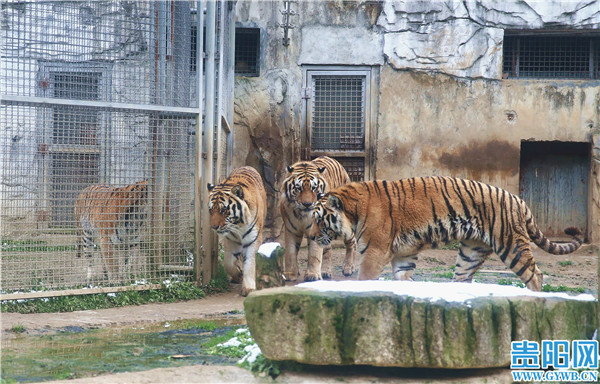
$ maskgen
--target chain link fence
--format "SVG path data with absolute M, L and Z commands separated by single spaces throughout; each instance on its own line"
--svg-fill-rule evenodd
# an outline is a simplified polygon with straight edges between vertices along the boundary
M 214 95 L 202 96 L 204 75 L 199 51 L 203 46 L 201 36 L 203 2 L 173 1 L 53 1 L 44 2 L 2 1 L 0 90 L 2 98 L 0 113 L 0 228 L 2 295 L 18 292 L 69 290 L 91 287 L 118 287 L 160 283 L 166 280 L 192 280 L 194 276 L 198 240 L 195 231 L 195 204 L 197 141 L 196 133 L 206 99 L 214 100 Z M 227 138 L 220 138 L 214 152 L 226 157 Z M 223 112 L 217 97 L 216 112 Z M 229 9 L 222 0 L 219 7 Z

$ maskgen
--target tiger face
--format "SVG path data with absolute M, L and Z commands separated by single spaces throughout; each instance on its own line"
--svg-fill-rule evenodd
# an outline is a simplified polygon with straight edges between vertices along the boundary
M 325 170 L 325 167 L 317 168 L 307 164 L 303 168 L 296 170 L 292 167 L 288 165 L 288 171 L 291 175 L 284 182 L 286 196 L 288 200 L 294 203 L 296 209 L 303 211 L 309 212 L 313 210 L 318 200 L 325 193 L 326 184 L 321 175 Z
M 319 245 L 323 247 L 327 246 L 334 240 L 341 237 L 345 240 L 352 237 L 352 231 L 351 224 L 347 218 L 343 211 L 342 201 L 337 197 L 329 194 L 320 199 L 312 213 L 313 221 L 308 238 L 316 240 Z
M 231 232 L 235 227 L 244 222 L 243 218 L 246 210 L 248 210 L 247 204 L 243 201 L 244 195 L 241 186 L 237 185 L 229 190 L 218 188 L 216 190 L 214 185 L 208 183 L 208 189 L 210 193 L 208 206 L 209 210 L 211 228 L 221 235 Z

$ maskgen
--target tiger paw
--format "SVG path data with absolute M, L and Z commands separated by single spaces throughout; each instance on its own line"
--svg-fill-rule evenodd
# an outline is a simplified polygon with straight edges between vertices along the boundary
M 343 275 L 347 277 L 352 275 L 354 273 L 355 269 L 354 265 L 352 264 L 348 264 L 350 265 L 345 265 L 343 268 Z
M 298 279 L 299 275 L 299 273 L 297 272 L 287 272 L 287 270 L 284 274 L 286 281 L 294 281 Z
M 321 280 L 321 274 L 307 272 L 305 275 L 304 280 L 307 281 L 314 281 Z
M 322 279 L 326 279 L 329 280 L 333 277 L 332 276 L 331 272 L 322 272 L 321 275 Z
M 241 272 L 237 275 L 231 276 L 230 279 L 231 283 L 233 283 L 238 284 L 242 282 L 243 278 L 243 274 Z
M 253 288 L 242 287 L 241 292 L 241 296 L 246 297 L 251 292 L 256 290 Z

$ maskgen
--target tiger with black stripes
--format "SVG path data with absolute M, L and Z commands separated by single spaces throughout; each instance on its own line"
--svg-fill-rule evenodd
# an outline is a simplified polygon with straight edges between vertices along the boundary
M 146 219 L 146 207 L 148 192 L 148 181 L 145 180 L 121 187 L 100 184 L 87 187 L 77 196 L 74 212 L 78 225 L 77 257 L 86 256 L 92 258 L 95 245 L 99 246 L 105 275 L 110 282 L 122 282 L 127 269 L 131 264 L 131 259 L 139 259 L 140 237 L 141 229 Z M 92 277 L 92 260 L 90 259 L 87 277 L 89 281 Z M 97 238 L 98 244 L 93 241 Z M 119 257 L 116 253 L 124 255 Z
M 322 246 L 328 246 L 335 238 L 356 239 L 360 259 L 359 280 L 376 279 L 387 263 L 391 262 L 395 279 L 409 280 L 416 266 L 417 252 L 459 239 L 460 245 L 454 276 L 454 281 L 471 282 L 474 274 L 492 252 L 496 253 L 500 258 L 523 282 L 530 290 L 538 291 L 542 290 L 543 275 L 534 261 L 530 247 L 530 240 L 545 251 L 552 254 L 568 254 L 578 249 L 582 243 L 582 232 L 573 226 L 566 229 L 565 233 L 573 237 L 571 243 L 559 244 L 549 241 L 538 228 L 531 211 L 522 199 L 502 189 L 472 180 L 447 177 L 422 177 L 390 181 L 373 181 L 349 184 L 331 191 L 320 199 L 313 213 L 314 223 L 310 235 Z
M 210 216 L 210 226 L 223 239 L 224 251 L 224 267 L 232 282 L 242 283 L 241 295 L 246 296 L 252 291 L 256 289 L 255 255 L 262 242 L 262 234 L 266 213 L 266 193 L 261 176 L 255 169 L 249 166 L 245 166 L 235 169 L 223 182 L 216 186 L 209 183 L 207 186 L 210 193 L 208 205 Z
M 286 254 L 285 259 L 285 279 L 292 281 L 297 279 L 299 275 L 297 256 L 303 238 L 308 235 L 312 222 L 312 212 L 318 200 L 318 197 L 332 189 L 342 186 L 351 181 L 344 167 L 337 161 L 324 155 L 311 161 L 301 161 L 287 167 L 289 175 L 282 183 L 280 205 L 280 210 L 284 225 Z M 308 266 L 305 275 L 305 281 L 317 280 L 331 277 L 331 247 L 320 248 L 313 240 L 308 239 Z M 355 243 L 349 240 L 346 244 L 346 255 L 343 268 L 343 275 L 350 276 L 355 270 L 354 263 Z

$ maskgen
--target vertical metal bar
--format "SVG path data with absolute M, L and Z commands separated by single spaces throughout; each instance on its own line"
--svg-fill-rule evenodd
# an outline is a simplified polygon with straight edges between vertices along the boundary
M 222 119 L 219 117 L 223 113 L 224 101 L 226 99 L 223 94 L 223 80 L 228 78 L 224 76 L 225 36 L 225 15 L 227 12 L 227 8 L 225 0 L 218 0 L 221 4 L 221 12 L 217 15 L 220 20 L 218 24 L 219 28 L 218 36 L 219 36 L 217 43 L 219 47 L 218 51 L 219 55 L 218 60 L 218 73 L 217 96 L 216 100 L 217 108 L 215 112 L 216 148 L 212 149 L 216 152 L 216 166 L 213 168 L 217 171 L 215 177 L 218 181 L 222 167 L 223 131 Z
M 516 63 L 514 73 L 514 78 L 519 78 L 520 76 L 520 61 L 521 37 L 517 37 L 516 40 L 516 51 L 515 49 Z
M 228 77 L 229 81 L 228 87 L 229 101 L 227 119 L 230 125 L 230 131 L 227 136 L 227 147 L 228 151 L 227 156 L 226 174 L 229 174 L 231 170 L 233 155 L 233 129 L 234 119 L 233 115 L 234 105 L 234 80 L 235 72 L 234 74 L 235 54 L 235 21 L 234 16 L 235 2 L 231 1 L 232 11 L 228 14 L 229 24 L 229 34 L 228 38 L 229 44 L 229 60 L 227 64 L 229 73 Z M 257 55 L 257 61 L 261 60 Z M 260 42 L 260 31 L 259 33 L 259 44 Z
M 594 79 L 595 74 L 594 72 L 594 68 L 595 64 L 594 62 L 595 54 L 594 39 L 590 38 L 589 41 L 589 53 L 590 51 L 589 58 L 589 77 L 590 79 Z
M 195 189 L 194 205 L 195 223 L 195 235 L 194 239 L 195 249 L 195 276 L 197 285 L 202 283 L 202 253 L 203 249 L 202 238 L 202 233 L 203 215 L 206 215 L 206 207 L 202 203 L 202 198 L 206 193 L 203 175 L 203 162 L 202 158 L 203 152 L 203 106 L 204 84 L 205 78 L 203 73 L 204 67 L 203 62 L 204 8 L 205 0 L 197 0 L 197 27 L 196 50 L 197 95 L 197 105 L 198 111 L 196 125 L 196 141 L 195 178 L 196 182 Z
M 214 115 L 215 107 L 215 38 L 216 16 L 216 4 L 215 0 L 207 0 L 206 27 L 206 58 L 205 117 L 202 135 L 203 149 L 202 157 L 203 167 L 203 177 L 204 183 L 214 183 L 213 166 Z M 203 211 L 202 226 L 203 231 L 202 236 L 202 240 L 204 253 L 202 271 L 202 284 L 208 284 L 212 278 L 213 262 L 216 262 L 216 253 L 214 237 L 210 227 L 210 218 L 206 208 L 208 201 L 208 195 L 206 192 L 202 204 Z

